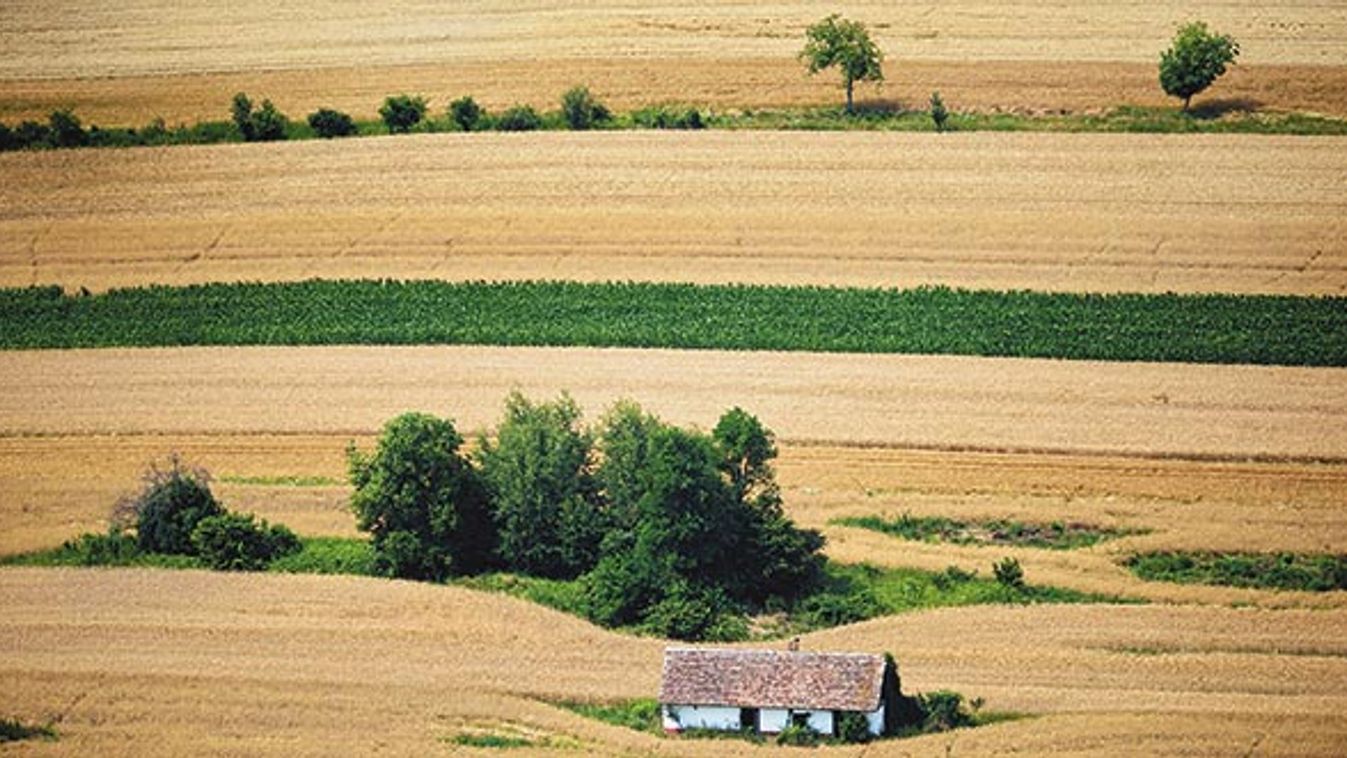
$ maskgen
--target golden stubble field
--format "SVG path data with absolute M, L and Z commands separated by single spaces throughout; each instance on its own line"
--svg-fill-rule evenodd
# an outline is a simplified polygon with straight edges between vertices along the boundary
M 939 284 L 980 288 L 1097 291 L 1341 294 L 1347 287 L 1347 139 L 1249 136 L 997 134 L 729 133 L 419 135 L 343 142 L 0 154 L 0 286 L 52 283 L 93 289 L 153 283 L 357 277 L 626 280 L 880 286 Z
M 171 122 L 225 118 L 230 95 L 240 90 L 272 98 L 283 110 L 298 116 L 325 105 L 372 117 L 383 97 L 405 90 L 430 95 L 437 109 L 468 92 L 493 109 L 523 102 L 551 108 L 565 87 L 586 82 L 611 104 L 623 108 L 675 99 L 728 108 L 835 102 L 838 88 L 831 78 L 808 79 L 794 59 L 806 25 L 837 9 L 868 24 L 889 58 L 889 84 L 861 95 L 920 108 L 935 89 L 955 108 L 1083 109 L 1164 102 L 1155 80 L 1155 62 L 1178 23 L 1197 18 L 1234 35 L 1243 45 L 1241 62 L 1209 97 L 1265 107 L 1347 114 L 1347 12 L 1335 4 L 1220 2 L 1126 4 L 1059 0 L 1012 4 L 975 0 L 894 4 L 872 0 L 836 7 L 807 3 L 760 3 L 720 0 L 690 6 L 659 0 L 557 4 L 500 0 L 436 4 L 399 0 L 375 5 L 350 1 L 277 5 L 253 0 L 223 6 L 198 0 L 176 3 L 140 0 L 93 8 L 70 2 L 8 2 L 0 34 L 0 119 L 40 118 L 56 107 L 73 107 L 87 119 L 107 125 L 138 125 L 160 116 Z
M 604 700 L 649 696 L 657 688 L 661 643 L 604 632 L 572 618 L 513 599 L 411 583 L 338 577 L 237 576 L 197 572 L 0 570 L 0 639 L 6 650 L 0 673 L 9 711 L 34 719 L 60 717 L 61 740 L 24 745 L 26 754 L 174 755 L 254 753 L 276 755 L 362 754 L 423 755 L 450 751 L 453 734 L 485 730 L 547 738 L 564 753 L 715 755 L 763 751 L 734 741 L 663 740 L 587 721 L 548 703 L 565 697 Z M 1256 748 L 1258 755 L 1330 755 L 1347 741 L 1347 613 L 1191 607 L 1047 607 L 957 609 L 880 620 L 804 637 L 803 648 L 894 651 L 908 692 L 950 687 L 987 698 L 987 708 L 1034 713 L 1034 717 L 967 732 L 885 743 L 867 749 L 865 755 L 997 754 L 1028 751 L 1038 755 L 1120 754 L 1139 755 L 1230 755 Z M 827 751 L 857 756 L 858 748 Z

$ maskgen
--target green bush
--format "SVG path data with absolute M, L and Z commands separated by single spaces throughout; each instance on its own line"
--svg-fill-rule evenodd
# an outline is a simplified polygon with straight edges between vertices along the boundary
M 112 529 L 105 533 L 86 533 L 64 543 L 61 548 L 75 564 L 87 566 L 110 566 L 131 565 L 140 554 L 136 537 L 118 529 Z
M 264 99 L 260 108 L 254 110 L 252 101 L 242 91 L 234 96 L 231 107 L 231 114 L 234 127 L 246 142 L 263 141 L 276 141 L 285 139 L 289 123 L 287 118 L 277 110 L 270 100 Z
M 993 565 L 994 573 L 996 581 L 1005 588 L 1016 591 L 1025 590 L 1024 572 L 1018 561 L 1013 558 L 1007 557 Z
M 916 695 L 917 704 L 922 714 L 922 719 L 920 731 L 924 733 L 941 732 L 975 725 L 976 721 L 973 711 L 966 703 L 962 694 L 947 690 L 940 690 L 929 693 L 920 693 Z
M 939 92 L 933 92 L 930 99 L 930 113 L 933 124 L 937 132 L 943 132 L 947 130 L 948 126 L 949 113 L 944 104 L 940 96 Z
M 225 513 L 203 519 L 192 532 L 192 542 L 197 554 L 207 566 L 215 570 L 234 571 L 257 571 L 265 569 L 273 559 L 299 552 L 301 546 L 297 537 L 287 528 L 281 525 L 270 526 L 264 519 L 260 523 L 250 514 Z
M 376 575 L 374 556 L 371 544 L 363 539 L 317 537 L 302 539 L 300 551 L 275 558 L 267 568 L 272 572 L 368 576 Z
M 542 125 L 542 117 L 529 105 L 517 105 L 502 113 L 495 121 L 496 130 L 506 132 L 517 132 L 532 131 L 540 129 Z
M 790 723 L 778 733 L 776 740 L 777 744 L 784 746 L 809 747 L 818 745 L 820 741 L 820 734 L 807 724 Z
M 485 112 L 474 100 L 470 95 L 451 102 L 449 109 L 449 117 L 458 127 L 461 131 L 470 132 L 477 130 Z
M 875 736 L 870 732 L 868 719 L 864 713 L 852 711 L 845 711 L 836 715 L 835 734 L 838 740 L 844 743 L 856 744 L 870 742 Z
M 68 148 L 84 146 L 90 143 L 90 136 L 83 128 L 79 119 L 69 110 L 58 110 L 52 112 L 49 117 L 50 141 L 53 147 L 62 148 Z
M 7 718 L 0 718 L 0 743 L 14 742 L 36 738 L 47 740 L 54 740 L 57 735 L 51 723 L 40 725 L 31 725 L 15 719 Z
M 309 115 L 307 120 L 316 135 L 322 138 L 329 139 L 355 135 L 358 131 L 355 123 L 348 114 L 327 108 L 322 108 Z
M 115 526 L 133 526 L 136 531 L 138 547 L 142 552 L 191 555 L 195 552 L 191 537 L 193 531 L 203 519 L 224 514 L 224 510 L 214 497 L 209 487 L 210 475 L 204 469 L 186 466 L 177 455 L 172 455 L 167 470 L 153 464 L 143 477 L 143 488 L 138 494 L 121 499 L 114 509 L 113 521 Z
M 377 573 L 409 579 L 442 580 L 452 574 L 477 573 L 490 565 L 496 548 L 486 489 L 475 469 L 459 451 L 463 441 L 451 422 L 421 413 L 406 413 L 386 423 L 374 454 L 362 454 L 352 446 L 348 448 L 349 473 L 355 489 L 351 502 L 360 529 L 371 533 Z
M 631 115 L 633 124 L 639 127 L 655 129 L 694 130 L 704 129 L 706 125 L 700 111 L 694 108 L 680 108 L 673 106 L 661 105 L 649 107 L 635 111 Z
M 575 86 L 564 94 L 561 101 L 563 116 L 569 128 L 573 130 L 587 130 L 610 120 L 611 114 L 608 109 L 596 100 L 585 86 Z
M 21 148 L 37 148 L 49 146 L 50 129 L 47 125 L 32 121 L 24 121 L 19 124 L 14 133 L 14 139 Z
M 386 98 L 379 110 L 380 116 L 390 133 L 405 133 L 410 131 L 414 126 L 422 121 L 427 109 L 427 101 L 422 97 L 403 94 Z

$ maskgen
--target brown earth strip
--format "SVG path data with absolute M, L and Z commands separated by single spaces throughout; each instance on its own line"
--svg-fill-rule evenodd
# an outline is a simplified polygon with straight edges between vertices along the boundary
M 44 754 L 330 754 L 335 744 L 352 753 L 425 754 L 471 724 L 511 727 L 570 741 L 591 752 L 711 754 L 762 749 L 724 741 L 667 741 L 599 724 L 537 702 L 535 698 L 614 699 L 654 695 L 662 643 L 603 632 L 571 618 L 512 599 L 435 586 L 338 577 L 243 576 L 194 572 L 0 569 L 0 642 L 6 651 L 0 670 L 10 712 L 33 721 L 60 715 L 60 741 L 30 745 Z M 1347 738 L 1342 712 L 1347 705 L 1347 618 L 1342 611 L 1270 611 L 1205 608 L 1095 607 L 966 608 L 885 619 L 805 637 L 804 648 L 894 651 L 908 691 L 948 687 L 986 698 L 988 709 L 1024 711 L 1037 717 L 974 731 L 873 746 L 879 754 L 940 753 L 952 739 L 957 750 L 981 754 L 1028 749 L 1039 755 L 1115 754 L 1120 743 L 1135 755 L 1234 754 L 1256 743 L 1260 754 L 1333 755 Z
M 151 283 L 359 278 L 634 280 L 876 286 L 953 285 L 980 288 L 1082 291 L 1326 293 L 1347 292 L 1347 139 L 1235 136 L 1001 134 L 629 133 L 619 134 L 431 135 L 336 142 L 4 154 L 0 164 L 0 286 L 48 283 L 95 289 Z
M 840 87 L 830 76 L 809 77 L 791 56 L 755 60 L 613 59 L 470 61 L 430 64 L 84 78 L 0 80 L 0 120 L 12 125 L 23 119 L 44 121 L 52 110 L 70 107 L 87 124 L 142 127 L 159 117 L 169 126 L 228 119 L 230 99 L 237 91 L 271 99 L 284 113 L 297 120 L 322 107 L 339 109 L 359 118 L 374 119 L 385 96 L 406 92 L 427 96 L 433 114 L 442 115 L 450 101 L 468 94 L 493 112 L 524 102 L 545 111 L 557 108 L 562 91 L 583 82 L 608 106 L 623 111 L 660 103 L 684 103 L 721 110 L 840 105 Z M 1178 102 L 1162 94 L 1154 63 L 1074 61 L 1027 61 L 905 60 L 899 57 L 887 63 L 887 82 L 881 86 L 863 85 L 858 91 L 859 103 L 924 110 L 930 93 L 939 90 L 948 108 L 958 111 L 1037 113 L 1106 111 L 1121 105 L 1173 106 Z M 1226 110 L 1299 111 L 1347 117 L 1347 66 L 1264 64 L 1235 65 L 1214 87 L 1195 100 L 1195 106 Z

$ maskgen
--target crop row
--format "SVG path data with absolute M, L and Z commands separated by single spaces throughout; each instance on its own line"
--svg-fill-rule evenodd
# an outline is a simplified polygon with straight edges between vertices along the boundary
M 939 354 L 1105 360 L 1324 366 L 1347 366 L 1347 298 L 1244 295 L 1104 294 L 979 291 L 926 287 L 906 290 L 650 283 L 317 281 L 291 283 L 226 283 L 179 287 L 154 286 L 68 296 L 55 287 L 0 290 L 0 349 L 142 346 L 235 345 L 426 344 L 573 346 Z

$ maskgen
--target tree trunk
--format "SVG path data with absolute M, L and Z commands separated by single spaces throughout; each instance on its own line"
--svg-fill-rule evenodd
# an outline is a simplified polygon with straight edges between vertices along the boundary
M 1192 95 L 1189 95 L 1185 97 L 1182 109 L 1182 112 L 1186 113 L 1188 112 L 1191 99 Z
M 853 102 L 853 92 L 854 82 L 851 80 L 847 80 L 845 84 L 846 90 L 846 112 L 849 116 L 854 113 Z

